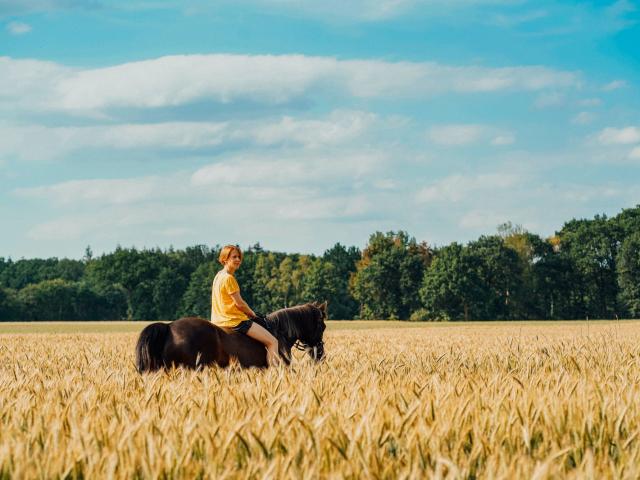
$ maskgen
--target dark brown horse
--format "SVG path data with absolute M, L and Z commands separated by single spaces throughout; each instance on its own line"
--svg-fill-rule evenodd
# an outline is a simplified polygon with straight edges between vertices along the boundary
M 225 368 L 232 357 L 236 358 L 242 367 L 268 367 L 266 349 L 263 344 L 245 335 L 218 327 L 209 321 L 198 317 L 185 317 L 169 323 L 156 322 L 145 327 L 140 334 L 136 347 L 136 361 L 139 372 L 152 371 L 173 366 L 182 366 L 193 368 L 215 364 Z M 279 310 L 257 321 L 270 331 L 278 339 L 280 355 L 286 364 L 290 363 L 291 351 L 294 346 L 307 351 L 312 358 L 318 361 L 324 357 L 323 333 L 325 329 L 326 311 L 326 304 L 309 303 Z

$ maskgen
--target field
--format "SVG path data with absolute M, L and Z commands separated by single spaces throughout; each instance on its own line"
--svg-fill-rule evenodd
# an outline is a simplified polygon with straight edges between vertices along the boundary
M 213 368 L 198 372 L 178 370 L 142 376 L 135 371 L 133 350 L 140 323 L 0 324 L 0 478 L 421 478 L 640 478 L 640 322 L 610 322 L 419 324 L 371 322 L 331 322 L 325 337 L 328 360 L 316 366 L 300 356 L 292 367 L 265 371 Z

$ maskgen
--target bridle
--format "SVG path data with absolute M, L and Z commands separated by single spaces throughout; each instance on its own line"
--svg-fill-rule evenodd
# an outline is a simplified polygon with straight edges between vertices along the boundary
M 322 339 L 312 345 L 305 342 L 297 338 L 291 347 L 301 351 L 317 350 L 324 351 L 324 342 Z M 255 320 L 258 320 L 258 323 L 265 328 L 270 332 L 277 335 L 276 333 L 268 323 L 265 316 L 259 314 Z
M 294 344 L 293 347 L 294 348 L 301 351 L 307 351 L 308 349 L 312 349 L 322 347 L 324 346 L 324 342 L 325 341 L 321 340 L 314 345 L 310 345 L 305 343 L 298 339 Z

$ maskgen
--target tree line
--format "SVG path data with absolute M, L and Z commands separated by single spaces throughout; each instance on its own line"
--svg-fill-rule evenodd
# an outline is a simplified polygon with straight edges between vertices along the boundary
M 337 244 L 319 256 L 268 251 L 257 244 L 245 250 L 242 267 L 236 272 L 243 296 L 256 311 L 264 313 L 308 301 L 328 300 L 330 319 L 473 320 L 622 318 L 640 317 L 640 205 L 610 218 L 603 216 L 569 221 L 553 236 L 545 238 L 510 223 L 499 226 L 496 234 L 483 236 L 466 244 L 454 243 L 438 247 L 419 242 L 405 231 L 373 233 L 364 249 Z M 219 247 L 200 245 L 179 250 L 119 248 L 95 258 L 88 246 L 83 260 L 61 259 L 0 259 L 0 320 L 101 320 L 106 319 L 165 320 L 194 315 L 208 318 L 210 314 L 210 286 L 215 273 L 221 268 L 217 261 Z

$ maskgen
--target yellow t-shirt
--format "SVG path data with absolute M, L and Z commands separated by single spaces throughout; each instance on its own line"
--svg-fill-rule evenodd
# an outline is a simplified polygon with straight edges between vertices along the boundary
M 212 306 L 211 315 L 211 321 L 215 324 L 222 327 L 234 327 L 244 320 L 248 320 L 248 316 L 236 306 L 230 294 L 241 291 L 237 282 L 234 276 L 228 273 L 223 269 L 217 273 L 213 281 L 212 286 L 211 302 Z

